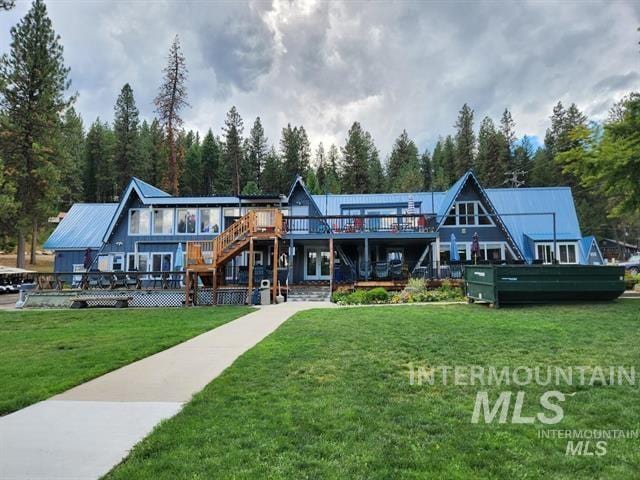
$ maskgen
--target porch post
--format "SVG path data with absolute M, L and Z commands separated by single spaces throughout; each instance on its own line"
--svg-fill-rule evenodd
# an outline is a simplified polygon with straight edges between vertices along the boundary
M 253 287 L 254 277 L 253 279 L 254 271 L 254 238 L 250 236 L 249 244 L 249 248 L 248 285 L 248 294 L 247 303 L 250 305 L 252 302 L 253 291 Z
M 278 268 L 278 256 L 279 258 L 278 249 L 278 240 L 277 236 L 274 240 L 273 254 L 272 269 L 273 271 L 272 300 L 275 305 L 276 302 L 277 290 Z
M 433 264 L 434 276 L 435 278 L 439 278 L 439 269 L 440 247 L 440 240 L 439 235 L 437 235 L 435 243 L 435 247 L 433 251 Z
M 190 270 L 186 269 L 185 282 L 185 306 L 190 306 L 190 300 L 191 278 L 191 274 Z
M 294 240 L 290 239 L 289 247 L 288 264 L 287 287 L 289 287 L 289 283 L 293 283 L 293 273 L 294 251 Z
M 330 292 L 334 291 L 333 290 L 334 268 L 334 246 L 333 237 L 330 237 L 329 240 L 330 265 Z
M 369 238 L 365 237 L 365 247 L 364 251 L 365 261 L 364 265 L 365 271 L 365 280 L 368 281 L 369 279 L 369 246 L 368 239 Z

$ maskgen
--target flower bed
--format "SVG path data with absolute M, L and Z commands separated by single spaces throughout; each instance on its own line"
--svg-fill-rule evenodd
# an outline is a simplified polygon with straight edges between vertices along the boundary
M 390 304 L 408 303 L 449 301 L 460 301 L 464 300 L 464 295 L 462 289 L 445 280 L 439 288 L 431 289 L 427 288 L 425 281 L 421 279 L 410 279 L 405 289 L 397 293 L 391 294 L 383 288 L 376 288 L 369 290 L 337 290 L 332 297 L 332 301 L 341 305 Z

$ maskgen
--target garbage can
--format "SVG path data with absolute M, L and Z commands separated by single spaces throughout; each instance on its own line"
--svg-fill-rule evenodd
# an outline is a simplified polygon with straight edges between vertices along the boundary
M 271 285 L 269 279 L 262 279 L 260 285 L 260 291 L 261 305 L 267 305 L 271 304 Z

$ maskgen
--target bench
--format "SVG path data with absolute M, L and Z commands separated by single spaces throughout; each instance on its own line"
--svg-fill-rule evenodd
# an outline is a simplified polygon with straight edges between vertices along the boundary
M 128 307 L 129 303 L 133 297 L 127 296 L 118 295 L 116 296 L 85 296 L 72 298 L 71 308 L 84 308 L 88 307 L 88 302 L 102 303 L 109 304 L 113 304 L 117 308 L 124 308 Z

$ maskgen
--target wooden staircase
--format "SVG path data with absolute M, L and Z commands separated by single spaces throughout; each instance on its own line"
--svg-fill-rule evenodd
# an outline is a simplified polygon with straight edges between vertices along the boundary
M 188 241 L 186 253 L 187 277 L 190 278 L 190 274 L 196 274 L 196 285 L 198 275 L 203 280 L 203 284 L 215 288 L 220 282 L 216 281 L 220 274 L 221 267 L 250 247 L 255 240 L 273 240 L 277 243 L 283 232 L 283 216 L 281 211 L 277 209 L 256 209 L 250 211 L 245 215 L 237 220 L 212 240 L 198 241 Z M 187 299 L 189 296 L 189 289 L 192 284 L 189 280 L 187 288 Z

